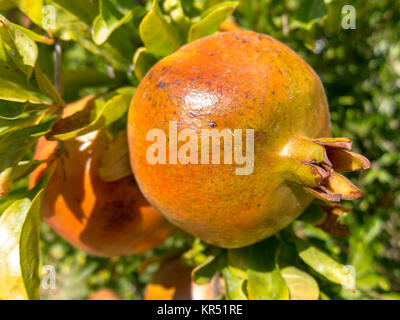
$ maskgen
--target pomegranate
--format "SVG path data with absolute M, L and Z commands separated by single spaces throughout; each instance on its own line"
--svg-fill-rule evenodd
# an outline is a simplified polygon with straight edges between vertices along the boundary
M 213 300 L 222 292 L 220 286 L 219 282 L 215 276 L 210 283 L 200 285 L 195 283 L 191 278 L 192 268 L 189 267 L 182 264 L 179 258 L 171 258 L 162 262 L 159 268 L 153 277 L 152 281 L 146 286 L 144 300 Z
M 250 245 L 272 235 L 288 225 L 299 216 L 315 197 L 333 203 L 362 197 L 362 192 L 346 178 L 338 173 L 369 168 L 369 161 L 364 157 L 351 151 L 351 140 L 344 138 L 332 138 L 328 103 L 320 79 L 310 66 L 287 46 L 268 36 L 249 31 L 233 31 L 209 36 L 190 43 L 160 61 L 149 70 L 137 89 L 131 103 L 128 119 L 128 139 L 131 165 L 140 188 L 151 204 L 163 213 L 170 222 L 207 242 L 221 247 L 232 248 Z M 210 144 L 210 136 L 202 135 L 204 128 L 214 132 L 213 137 L 227 129 L 233 138 L 239 137 L 238 142 L 246 142 L 246 152 L 255 148 L 243 166 L 243 161 L 211 162 L 211 155 L 219 161 L 223 156 L 236 154 L 238 144 L 233 148 L 225 143 L 230 137 L 224 133 L 224 142 L 219 149 Z M 209 155 L 197 152 L 204 143 Z M 245 151 L 239 148 L 238 160 Z M 154 128 L 166 135 L 155 134 Z M 165 151 L 160 147 L 166 141 Z
M 143 252 L 153 248 L 160 244 L 173 232 L 173 228 L 146 200 L 141 193 L 132 175 L 110 182 L 103 181 L 99 175 L 103 155 L 109 142 L 104 132 L 100 131 L 94 131 L 86 135 L 63 142 L 63 153 L 56 158 L 54 153 L 59 153 L 57 141 L 50 141 L 43 137 L 38 142 L 35 153 L 34 158 L 38 160 L 49 160 L 37 168 L 30 176 L 30 187 L 34 186 L 47 168 L 53 157 L 57 162 L 55 170 L 47 185 L 42 205 L 42 217 L 53 229 L 75 247 L 91 254 L 105 257 L 110 256 L 129 255 Z M 69 105 L 64 110 L 63 117 L 72 115 L 86 107 L 94 97 L 87 97 L 77 102 Z
M 92 293 L 87 299 L 88 300 L 119 300 L 117 296 L 113 290 L 106 288 L 102 288 L 104 289 L 100 289 Z

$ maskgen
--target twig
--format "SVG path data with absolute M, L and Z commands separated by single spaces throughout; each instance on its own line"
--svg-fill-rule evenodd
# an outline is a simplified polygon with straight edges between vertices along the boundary
M 284 0 L 282 2 L 282 4 L 284 13 L 282 15 L 282 31 L 284 36 L 287 37 L 289 34 L 289 30 L 290 32 L 288 17 L 286 4 Z

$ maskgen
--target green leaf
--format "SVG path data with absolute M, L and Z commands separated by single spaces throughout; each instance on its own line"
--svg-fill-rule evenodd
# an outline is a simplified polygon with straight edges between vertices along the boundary
M 246 300 L 248 299 L 245 292 L 245 287 L 247 276 L 246 272 L 238 268 L 231 266 L 227 266 L 222 270 L 222 274 L 225 282 L 226 298 L 229 300 Z
M 92 37 L 94 42 L 99 45 L 103 44 L 108 39 L 112 32 L 124 24 L 130 22 L 133 16 L 133 11 L 128 9 L 124 6 L 123 5 L 121 9 L 121 4 L 124 4 L 124 1 L 121 2 L 106 0 L 107 1 L 99 0 L 99 14 L 93 22 L 92 29 Z M 130 1 L 125 5 L 128 5 L 128 8 L 131 3 Z
M 96 45 L 92 40 L 90 33 L 90 25 L 98 13 L 97 7 L 95 2 L 74 0 L 69 1 L 57 0 L 48 0 L 48 3 L 54 7 L 56 12 L 55 28 L 50 31 L 61 39 L 67 41 L 76 41 L 85 49 L 93 54 L 102 58 L 115 69 L 127 73 L 131 72 L 131 67 L 130 62 L 122 53 L 121 48 L 115 47 L 108 42 L 107 42 L 100 46 Z M 131 40 L 124 40 L 122 46 L 132 47 L 131 43 L 126 44 Z M 116 44 L 122 43 L 119 40 Z M 130 52 L 134 52 L 133 48 Z
M 52 83 L 48 78 L 42 71 L 38 63 L 35 67 L 35 73 L 36 79 L 38 86 L 42 93 L 43 93 L 57 103 L 62 106 L 66 106 L 64 101 Z
M 39 262 L 40 213 L 40 209 L 42 192 L 39 192 L 33 200 L 26 198 L 16 201 L 0 216 L 0 299 L 3 300 L 39 299 L 39 289 L 40 281 L 38 272 Z
M 313 24 L 317 22 L 323 18 L 327 15 L 327 9 L 324 0 L 302 0 L 300 2 L 293 21 L 293 27 L 299 27 L 308 30 L 312 28 Z
M 224 20 L 229 17 L 238 5 L 238 1 L 225 1 L 220 3 L 206 11 L 201 20 L 195 23 L 190 27 L 188 35 L 188 42 L 190 42 L 203 37 L 217 32 L 219 27 Z
M 248 247 L 236 249 L 232 249 L 228 251 L 228 258 L 230 265 L 243 270 L 247 270 L 247 294 L 249 299 L 260 300 L 278 300 L 289 299 L 289 290 L 279 270 L 277 263 L 277 257 L 279 246 L 279 242 L 273 237 Z
M 137 49 L 133 58 L 134 70 L 135 74 L 139 81 L 143 79 L 143 78 L 151 67 L 157 62 L 157 59 L 151 54 L 143 47 L 140 47 L 142 48 Z
M 20 161 L 27 151 L 37 140 L 41 136 L 49 132 L 54 123 L 54 118 L 45 122 L 36 125 L 25 127 L 21 129 L 12 131 L 12 132 L 6 134 L 0 135 L 0 172 L 1 172 L 8 168 L 13 166 Z
M 0 100 L 0 119 L 4 119 L 13 120 L 25 116 L 24 112 L 34 112 L 42 110 L 47 107 L 43 105 L 31 105 L 24 103 L 20 103 L 9 101 L 4 100 Z
M 12 9 L 12 8 L 16 6 L 15 5 L 12 1 L 8 0 L 0 0 L 0 10 L 5 11 Z
M 308 265 L 317 272 L 322 275 L 327 279 L 332 282 L 336 283 L 340 285 L 344 285 L 353 282 L 352 275 L 345 266 L 339 263 L 329 256 L 329 255 L 318 248 L 309 244 L 304 241 L 297 239 L 296 241 L 296 245 L 300 258 Z
M 71 34 L 73 35 L 73 39 L 77 41 L 84 48 L 92 53 L 101 57 L 108 62 L 111 66 L 120 71 L 129 73 L 131 70 L 130 62 L 122 56 L 120 52 L 108 43 L 104 43 L 101 47 L 95 44 L 87 38 L 86 39 L 85 34 L 81 33 L 79 29 L 75 28 L 70 30 Z
M 35 88 L 27 82 L 26 78 L 22 72 L 16 68 L 4 61 L 0 60 L 0 79 L 1 83 L 0 90 L 0 100 L 5 100 L 17 102 L 29 102 L 35 104 L 47 104 L 51 103 L 51 100 L 40 92 L 37 88 Z
M 37 123 L 41 116 L 40 114 L 30 114 L 26 113 L 15 119 L 8 119 L 0 118 L 0 135 L 3 135 L 10 132 L 21 129 L 22 128 Z
M 20 103 L 2 100 L 0 100 L 0 118 L 9 119 L 14 119 L 21 115 L 24 112 L 26 104 L 24 103 Z
M 17 28 L 4 17 L 0 14 L 0 34 L 3 47 L 7 55 L 6 61 L 13 61 L 27 76 L 29 78 L 32 72 L 36 62 L 38 54 L 38 49 L 36 44 L 26 33 L 21 31 L 20 28 Z
M 45 36 L 36 33 L 29 29 L 27 29 L 17 24 L 14 24 L 10 22 L 11 25 L 23 33 L 31 39 L 36 42 L 43 43 L 49 45 L 50 45 L 54 44 L 54 40 Z
M 247 289 L 249 299 L 258 300 L 285 300 L 289 299 L 289 289 L 281 274 L 277 264 L 277 255 L 279 247 L 279 241 L 272 237 L 248 248 L 250 252 L 249 257 L 250 255 L 249 267 L 247 271 L 248 276 Z
M 169 55 L 178 49 L 183 43 L 175 26 L 163 16 L 157 0 L 154 0 L 152 8 L 143 19 L 139 27 L 139 34 L 148 52 L 159 58 Z
M 198 2 L 194 0 L 181 0 L 181 5 L 184 12 L 186 16 L 191 17 L 201 16 L 201 11 L 202 9 Z
M 218 270 L 222 269 L 225 263 L 225 260 L 222 255 L 218 254 L 215 254 L 209 255 L 203 263 L 195 268 L 192 273 L 192 277 L 194 281 L 198 284 L 205 284 L 210 282 L 215 274 Z
M 132 96 L 123 94 L 119 94 L 106 101 L 104 98 L 100 98 L 95 101 L 95 106 L 90 111 L 89 109 L 90 115 L 88 123 L 77 118 L 77 122 L 71 122 L 70 120 L 74 115 L 69 118 L 62 119 L 54 128 L 52 132 L 47 136 L 50 138 L 60 140 L 68 140 L 87 133 L 107 126 L 122 117 L 128 110 Z M 64 126 L 64 123 L 69 125 Z
M 123 80 L 119 72 L 113 79 L 105 73 L 99 71 L 95 69 L 70 69 L 72 70 L 67 70 L 61 73 L 61 87 L 63 92 L 69 92 L 78 91 L 83 88 L 91 87 L 111 87 L 122 82 Z
M 293 266 L 289 266 L 281 270 L 281 273 L 285 281 L 289 288 L 290 296 L 290 300 L 318 300 L 319 296 L 319 289 L 318 285 L 316 281 L 312 276 L 305 272 Z
M 388 279 L 383 275 L 376 273 L 369 273 L 357 278 L 357 288 L 363 290 L 370 290 L 379 289 L 383 291 L 390 291 L 390 283 Z
M 14 2 L 17 7 L 23 12 L 36 24 L 40 26 L 43 16 L 42 10 L 43 8 L 43 0 L 12 0 L 10 1 Z
M 90 25 L 97 15 L 98 11 L 97 6 L 95 1 L 81 0 L 67 0 L 69 1 L 61 0 L 48 0 L 48 4 L 56 5 L 63 10 L 73 15 L 80 20 L 88 25 Z M 58 13 L 57 18 L 58 20 Z

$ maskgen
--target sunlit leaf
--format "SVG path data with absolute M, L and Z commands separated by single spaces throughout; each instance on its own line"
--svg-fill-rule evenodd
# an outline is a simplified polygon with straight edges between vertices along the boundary
M 300 258 L 308 265 L 317 272 L 332 282 L 342 285 L 352 283 L 354 275 L 343 265 L 339 263 L 332 258 L 326 253 L 314 246 L 308 244 L 300 240 L 297 240 L 296 245 Z
M 13 2 L 14 2 L 17 7 L 29 17 L 32 21 L 38 25 L 40 25 L 43 17 L 42 9 L 43 7 L 43 0 L 9 0 Z
M 115 30 L 122 25 L 129 22 L 133 18 L 133 13 L 130 9 L 131 1 L 123 3 L 127 1 L 121 1 L 99 0 L 99 14 L 93 22 L 92 29 L 92 36 L 95 43 L 99 45 L 104 43 L 108 38 L 111 34 Z
M 225 282 L 226 298 L 229 300 L 246 300 L 248 299 L 245 292 L 245 287 L 247 276 L 246 272 L 240 269 L 236 268 L 232 266 L 226 266 L 222 271 L 223 277 Z
M 12 24 L 4 17 L 0 14 L 0 32 L 1 40 L 3 43 L 6 53 L 8 57 L 7 61 L 12 60 L 29 78 L 32 72 L 36 62 L 38 54 L 38 49 L 36 44 L 26 33 L 21 31 L 21 28 L 17 28 Z
M 224 20 L 229 17 L 238 5 L 238 1 L 225 1 L 211 8 L 202 16 L 201 20 L 193 24 L 190 28 L 188 36 L 188 42 L 190 42 L 205 36 L 210 35 L 218 31 L 219 27 Z
M 55 44 L 54 43 L 54 39 L 50 38 L 47 37 L 34 32 L 31 30 L 23 27 L 17 24 L 12 24 L 14 27 L 23 33 L 31 39 L 36 42 L 43 43 L 49 45 Z
M 39 192 L 33 200 L 26 198 L 16 201 L 0 216 L 0 298 L 5 300 L 14 299 L 20 300 L 25 299 L 39 299 L 39 277 L 38 273 L 39 261 L 40 214 L 40 207 L 42 192 Z
M 152 8 L 148 14 L 143 19 L 140 25 L 139 30 L 140 36 L 148 52 L 157 57 L 164 57 L 176 51 L 181 45 L 183 43 L 177 30 L 163 15 L 159 6 L 157 0 L 154 0 Z
M 282 275 L 289 288 L 290 296 L 290 300 L 318 300 L 319 296 L 319 289 L 318 285 L 316 281 L 312 276 L 305 272 L 295 267 L 290 266 L 282 269 L 281 272 Z

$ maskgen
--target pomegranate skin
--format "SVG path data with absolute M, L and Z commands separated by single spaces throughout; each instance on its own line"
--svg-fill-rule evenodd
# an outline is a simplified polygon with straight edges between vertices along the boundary
M 152 67 L 140 84 L 132 100 L 128 118 L 128 137 L 131 165 L 140 188 L 151 204 L 162 212 L 170 222 L 211 244 L 228 248 L 247 246 L 268 237 L 290 224 L 309 204 L 313 198 L 300 184 L 288 182 L 296 175 L 297 165 L 303 161 L 313 161 L 312 155 L 307 155 L 308 143 L 299 143 L 304 137 L 308 141 L 313 138 L 329 137 L 331 133 L 329 110 L 323 87 L 319 78 L 309 65 L 284 44 L 268 36 L 249 31 L 234 31 L 205 37 L 184 46 Z M 161 129 L 169 140 L 169 121 L 176 121 L 178 130 L 191 129 L 199 133 L 201 129 L 254 129 L 254 171 L 248 175 L 236 175 L 235 170 L 238 166 L 234 164 L 171 164 L 149 164 L 146 158 L 147 149 L 155 141 L 146 141 L 146 134 L 153 128 Z M 170 148 L 167 144 L 167 162 Z
M 65 141 L 63 145 L 66 153 L 63 158 L 63 166 L 59 158 L 54 173 L 47 184 L 42 204 L 42 217 L 55 231 L 72 245 L 79 249 L 94 255 L 106 257 L 136 254 L 152 249 L 160 244 L 173 233 L 174 227 L 165 220 L 162 215 L 150 205 L 141 193 L 132 175 L 128 177 L 112 182 L 105 182 L 100 178 L 98 173 L 103 152 L 107 142 L 105 134 L 96 131 L 76 139 Z M 38 142 L 34 156 L 36 160 L 46 160 L 53 156 L 57 148 L 57 141 L 49 141 L 42 137 Z M 30 188 L 36 184 L 47 168 L 47 163 L 42 163 L 30 176 Z M 74 104 L 66 107 L 65 115 L 72 111 Z

